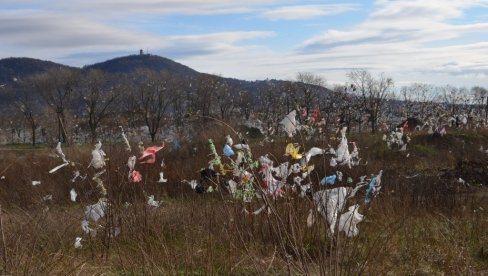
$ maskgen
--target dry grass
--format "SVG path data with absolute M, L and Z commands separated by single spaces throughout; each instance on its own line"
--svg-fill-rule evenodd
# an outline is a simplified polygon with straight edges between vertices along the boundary
M 66 156 L 76 163 L 75 168 L 64 168 L 50 176 L 47 171 L 61 162 L 50 156 L 51 149 L 0 151 L 0 173 L 6 177 L 1 181 L 0 198 L 2 210 L 5 255 L 0 264 L 3 273 L 38 275 L 71 274 L 90 275 L 95 274 L 216 275 L 358 274 L 382 275 L 415 274 L 446 274 L 463 275 L 488 273 L 488 208 L 487 191 L 475 174 L 470 182 L 470 169 L 462 164 L 478 164 L 485 174 L 487 156 L 478 152 L 479 145 L 487 142 L 485 136 L 470 134 L 453 134 L 440 141 L 432 141 L 422 135 L 413 138 L 409 157 L 385 150 L 378 137 L 353 135 L 350 139 L 358 141 L 361 155 L 369 164 L 350 170 L 341 168 L 346 176 L 357 177 L 384 169 L 384 187 L 379 197 L 366 206 L 362 202 L 363 193 L 357 198 L 367 219 L 360 224 L 360 236 L 348 238 L 341 234 L 332 239 L 326 237 L 326 222 L 322 219 L 313 228 L 307 228 L 305 221 L 309 210 L 314 206 L 309 198 L 298 198 L 294 193 L 272 202 L 272 212 L 255 216 L 243 214 L 243 208 L 260 208 L 258 202 L 249 207 L 231 197 L 222 189 L 212 194 L 197 195 L 180 180 L 197 178 L 199 168 L 206 166 L 208 150 L 205 139 L 174 152 L 167 150 L 157 157 L 166 159 L 165 175 L 170 180 L 164 184 L 156 183 L 160 169 L 159 165 L 136 165 L 145 178 L 142 184 L 128 183 L 126 163 L 128 154 L 118 145 L 103 145 L 110 158 L 104 180 L 109 191 L 110 211 L 101 223 L 97 236 L 92 238 L 82 233 L 80 224 L 85 206 L 96 202 L 98 195 L 95 183 L 89 179 L 71 184 L 73 169 L 92 175 L 94 171 L 86 168 L 91 153 L 88 147 L 73 147 L 65 149 Z M 279 162 L 287 159 L 282 156 L 286 140 L 263 146 L 253 145 L 254 157 L 270 152 Z M 331 172 L 324 159 L 316 158 L 316 171 L 312 178 L 315 183 L 325 174 Z M 146 196 L 152 194 L 164 202 L 157 210 L 145 204 Z M 216 146 L 224 142 L 221 134 L 211 133 L 201 136 L 216 139 Z M 69 190 L 74 187 L 80 196 L 75 204 L 69 200 Z M 72 244 L 77 236 L 83 237 L 83 248 L 77 251 Z M 472 185 L 465 187 L 455 182 L 459 174 Z M 121 234 L 114 239 L 110 234 L 114 226 L 121 227 Z M 47 194 L 53 194 L 53 202 L 43 202 L 42 197 Z M 41 180 L 41 186 L 31 186 L 31 180 Z M 325 140 L 312 143 L 319 146 L 330 141 Z

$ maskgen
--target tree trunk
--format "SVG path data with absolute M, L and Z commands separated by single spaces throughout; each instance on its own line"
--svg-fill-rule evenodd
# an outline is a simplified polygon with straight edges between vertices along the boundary
M 371 123 L 372 133 L 376 133 L 376 116 L 372 116 L 371 119 Z
M 91 127 L 90 131 L 91 135 L 91 140 L 92 144 L 96 143 L 97 137 L 96 128 Z
M 32 146 L 34 147 L 36 144 L 36 132 L 35 134 L 36 129 L 36 125 L 34 124 L 31 125 L 32 133 Z

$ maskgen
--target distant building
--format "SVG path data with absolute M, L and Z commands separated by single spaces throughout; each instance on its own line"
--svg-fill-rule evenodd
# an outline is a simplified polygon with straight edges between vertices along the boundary
M 144 53 L 143 49 L 140 49 L 140 55 L 144 55 Z

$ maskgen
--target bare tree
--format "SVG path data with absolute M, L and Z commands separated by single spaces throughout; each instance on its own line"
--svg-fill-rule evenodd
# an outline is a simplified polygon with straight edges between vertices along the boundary
M 39 122 L 43 111 L 43 107 L 40 101 L 40 96 L 36 93 L 31 79 L 24 79 L 17 82 L 12 86 L 9 87 L 9 93 L 12 97 L 14 99 L 13 103 L 16 108 L 22 115 L 30 127 L 31 133 L 31 140 L 32 146 L 36 146 L 36 130 L 39 126 Z
M 206 74 L 201 74 L 197 81 L 197 86 L 196 91 L 191 100 L 192 104 L 192 109 L 196 112 L 200 113 L 203 117 L 205 122 L 205 117 L 211 116 L 212 112 L 212 96 L 217 85 L 218 81 L 218 77 L 212 75 Z
M 138 74 L 141 78 L 142 82 L 139 86 L 139 103 L 143 118 L 147 126 L 152 142 L 154 142 L 157 134 L 161 127 L 174 97 L 179 95 L 175 95 L 173 86 L 171 86 L 171 82 L 174 76 L 167 72 L 158 72 L 143 70 L 138 72 Z
M 312 104 L 317 101 L 320 91 L 320 89 L 324 87 L 326 83 L 325 79 L 318 75 L 312 73 L 306 72 L 299 72 L 296 78 L 297 82 L 296 84 L 298 89 L 302 92 L 302 96 L 303 104 L 306 109 L 307 113 L 309 112 L 312 107 Z
M 122 93 L 121 91 L 121 87 L 113 84 L 112 83 L 109 76 L 101 71 L 97 70 L 90 70 L 83 77 L 79 91 L 81 97 L 85 107 L 84 113 L 88 120 L 88 125 L 90 130 L 91 142 L 95 143 L 98 135 L 97 130 L 101 122 L 113 113 L 114 109 L 116 106 L 116 101 Z
M 433 110 L 432 109 L 436 97 L 435 88 L 433 85 L 422 83 L 413 83 L 408 86 L 403 86 L 400 90 L 401 95 L 403 101 L 405 105 L 405 116 L 408 117 L 415 116 L 423 122 L 430 116 Z
M 475 102 L 478 105 L 480 116 L 484 108 L 485 116 L 485 120 L 488 119 L 488 91 L 485 87 L 475 86 L 471 88 L 471 92 L 473 95 Z
M 465 102 L 466 92 L 468 92 L 464 89 L 461 90 L 460 88 L 448 85 L 439 88 L 441 91 L 441 98 L 447 108 L 446 111 L 447 111 L 449 115 L 453 116 L 457 115 L 461 112 L 462 106 Z
M 247 121 L 250 118 L 251 114 L 254 110 L 254 98 L 252 94 L 247 90 L 240 90 L 238 94 L 238 97 L 237 104 L 240 110 L 241 115 L 245 115 L 244 116 Z
M 235 95 L 233 95 L 232 87 L 228 82 L 224 81 L 219 81 L 215 83 L 214 93 L 219 110 L 221 119 L 223 120 L 227 120 L 232 112 L 235 108 Z
M 381 115 L 382 109 L 388 98 L 391 94 L 391 91 L 394 85 L 392 78 L 388 77 L 381 73 L 376 80 L 369 72 L 365 70 L 358 69 L 350 71 L 347 75 L 354 88 L 353 90 L 358 97 L 362 105 L 369 117 L 372 133 L 376 132 L 378 120 Z
M 78 72 L 74 70 L 65 68 L 56 68 L 36 76 L 33 80 L 35 87 L 48 106 L 56 115 L 58 127 L 58 132 L 57 136 L 58 140 L 64 143 L 68 142 L 67 138 L 66 121 L 66 114 L 77 80 Z

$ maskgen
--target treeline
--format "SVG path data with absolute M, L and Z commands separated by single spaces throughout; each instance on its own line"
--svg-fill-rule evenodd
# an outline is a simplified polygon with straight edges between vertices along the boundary
M 304 125 L 313 112 L 320 114 L 320 121 L 315 123 L 325 130 L 338 125 L 346 125 L 349 129 L 377 131 L 379 126 L 390 125 L 396 119 L 415 115 L 424 121 L 442 111 L 452 115 L 464 113 L 486 119 L 487 91 L 481 87 L 474 87 L 470 90 L 448 86 L 440 88 L 422 84 L 415 84 L 395 90 L 393 79 L 383 75 L 375 76 L 364 70 L 354 70 L 348 73 L 349 83 L 327 89 L 325 78 L 309 73 L 298 73 L 294 81 L 266 80 L 251 86 L 247 83 L 208 74 L 188 75 L 169 72 L 140 69 L 132 73 L 109 73 L 95 69 L 52 68 L 51 69 L 43 73 L 17 80 L 14 84 L 0 87 L 0 95 L 4 101 L 1 111 L 3 133 L 13 137 L 4 137 L 5 142 L 14 142 L 14 136 L 29 132 L 31 141 L 34 146 L 38 139 L 36 132 L 43 136 L 42 141 L 72 143 L 77 137 L 88 135 L 91 142 L 95 142 L 104 131 L 122 126 L 129 129 L 145 128 L 148 137 L 154 142 L 168 127 L 187 128 L 195 124 L 204 125 L 214 117 L 234 125 L 247 121 L 259 122 L 265 135 L 279 131 L 279 121 L 292 110 L 298 110 L 298 120 Z

